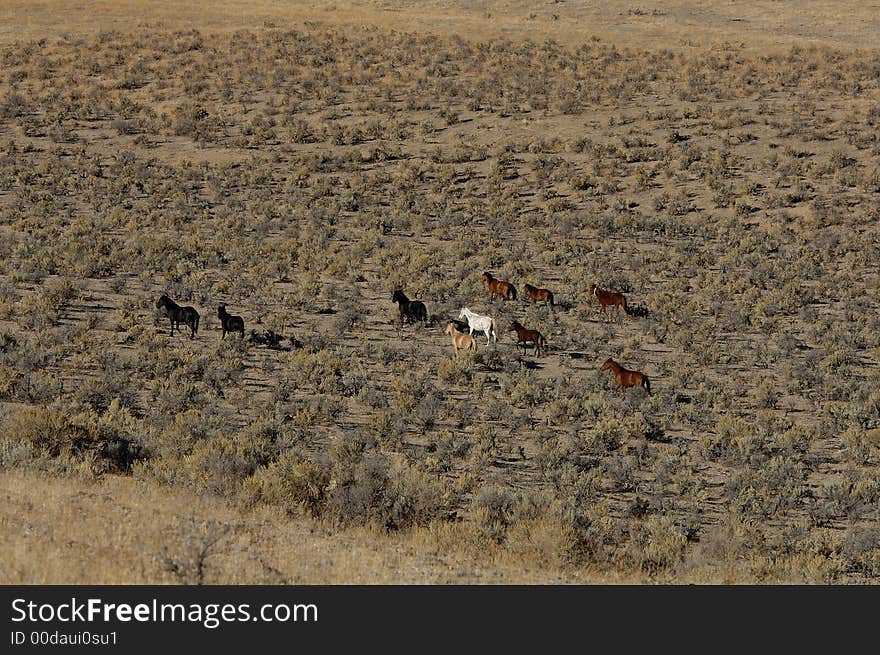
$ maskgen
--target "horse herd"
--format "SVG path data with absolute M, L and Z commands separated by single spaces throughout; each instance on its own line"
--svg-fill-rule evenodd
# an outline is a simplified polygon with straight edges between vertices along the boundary
M 498 338 L 495 320 L 491 317 L 474 312 L 467 307 L 461 307 L 457 320 L 447 323 L 444 334 L 451 337 L 455 358 L 461 350 L 476 352 L 477 347 L 474 332 L 483 332 L 487 339 L 487 346 L 493 341 L 497 343 Z M 181 332 L 181 324 L 189 328 L 191 338 L 195 338 L 199 328 L 200 315 L 193 306 L 180 306 L 164 293 L 156 303 L 156 308 L 162 310 L 170 321 L 170 335 L 174 334 L 175 327 Z M 650 394 L 650 381 L 644 373 L 626 369 L 610 358 L 600 367 L 601 371 L 610 370 L 616 378 L 615 390 L 624 390 L 628 387 L 641 386 Z M 423 301 L 409 299 L 401 288 L 393 292 L 392 301 L 398 304 L 401 323 L 428 322 L 427 307 Z M 625 296 L 619 292 L 609 292 L 593 284 L 588 291 L 599 303 L 599 315 L 610 319 L 611 315 L 605 308 L 610 305 L 614 310 L 614 318 L 619 321 L 621 306 L 628 315 L 634 313 L 628 308 Z M 517 348 L 526 351 L 530 343 L 537 357 L 547 353 L 547 340 L 539 330 L 527 328 L 515 320 L 510 323 L 509 330 L 516 333 Z M 505 300 L 517 300 L 517 290 L 511 282 L 494 278 L 490 272 L 484 272 L 481 277 L 493 301 L 499 297 Z M 222 303 L 216 312 L 221 323 L 222 339 L 229 333 L 237 333 L 243 340 L 245 329 L 244 318 L 229 314 Z M 552 310 L 555 306 L 553 293 L 547 289 L 525 284 L 526 299 L 533 303 L 543 303 Z
M 467 307 L 461 307 L 457 321 L 447 323 L 444 333 L 452 338 L 454 356 L 458 358 L 460 350 L 476 352 L 477 348 L 474 332 L 484 332 L 488 346 L 493 340 L 497 343 L 497 333 L 495 321 L 492 317 L 474 312 Z M 615 389 L 624 390 L 628 387 L 641 386 L 650 394 L 650 381 L 643 372 L 626 369 L 610 357 L 599 370 L 610 370 L 615 377 L 616 382 Z M 594 284 L 589 288 L 590 295 L 596 298 L 599 305 L 599 315 L 611 319 L 611 313 L 605 309 L 609 306 L 613 308 L 615 320 L 619 321 L 621 307 L 628 314 L 636 314 L 628 306 L 624 294 L 605 290 Z M 396 289 L 392 296 L 392 301 L 398 304 L 401 323 L 428 322 L 427 308 L 422 301 L 409 299 L 402 289 Z M 531 343 L 536 356 L 547 353 L 547 340 L 539 330 L 526 328 L 516 320 L 510 323 L 509 331 L 516 332 L 517 349 L 522 348 L 524 354 Z M 517 289 L 510 281 L 497 279 L 489 272 L 481 274 L 481 281 L 485 284 L 491 301 L 499 297 L 505 300 L 517 300 Z M 555 305 L 552 291 L 525 283 L 526 299 L 533 303 L 543 303 L 553 309 Z

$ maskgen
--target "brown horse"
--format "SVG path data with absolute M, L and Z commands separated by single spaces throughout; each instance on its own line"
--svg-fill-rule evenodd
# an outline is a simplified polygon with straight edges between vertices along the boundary
M 529 284 L 525 284 L 524 287 L 528 299 L 534 303 L 538 302 L 542 302 L 549 305 L 551 308 L 554 307 L 554 297 L 552 292 L 548 289 L 535 287 Z
M 515 287 L 510 282 L 496 279 L 488 272 L 484 272 L 480 279 L 485 283 L 490 294 L 490 299 L 494 300 L 497 295 L 507 300 L 517 300 L 517 292 Z
M 527 343 L 534 343 L 535 353 L 539 357 L 542 351 L 546 354 L 546 338 L 537 330 L 527 329 L 516 321 L 512 321 L 509 331 L 515 331 L 517 334 L 517 348 L 522 347 L 525 353 Z
M 629 370 L 621 366 L 611 358 L 608 358 L 605 363 L 601 366 L 600 370 L 604 371 L 610 369 L 614 374 L 616 381 L 615 390 L 620 389 L 625 391 L 626 387 L 643 386 L 650 396 L 651 391 L 649 378 L 643 373 L 639 371 Z
M 619 292 L 611 292 L 604 290 L 593 284 L 590 288 L 589 293 L 596 297 L 600 305 L 599 314 L 605 313 L 610 319 L 610 313 L 606 312 L 606 306 L 611 304 L 614 308 L 616 320 L 620 320 L 620 308 L 622 307 L 627 314 L 631 313 L 627 306 L 627 302 L 625 296 Z
M 455 357 L 458 358 L 458 350 L 469 350 L 476 352 L 477 348 L 475 339 L 471 335 L 462 333 L 457 331 L 452 323 L 448 323 L 444 334 L 451 335 L 452 339 Z

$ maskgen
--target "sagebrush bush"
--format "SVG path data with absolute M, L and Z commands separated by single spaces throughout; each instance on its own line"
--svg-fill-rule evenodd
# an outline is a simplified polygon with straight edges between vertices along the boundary
M 111 405 L 105 414 L 100 415 L 92 411 L 75 412 L 64 408 L 47 406 L 24 406 L 6 416 L 2 426 L 3 439 L 8 442 L 23 442 L 32 453 L 50 458 L 65 458 L 87 464 L 95 474 L 110 472 L 127 472 L 139 457 L 141 448 L 135 436 L 134 418 L 117 403 Z

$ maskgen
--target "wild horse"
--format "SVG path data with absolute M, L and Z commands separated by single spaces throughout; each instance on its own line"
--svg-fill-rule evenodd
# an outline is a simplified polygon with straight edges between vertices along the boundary
M 170 299 L 167 295 L 163 294 L 157 302 L 156 307 L 163 310 L 166 316 L 170 319 L 171 325 L 171 329 L 170 334 L 173 336 L 175 325 L 179 331 L 181 323 L 187 326 L 191 329 L 191 338 L 195 338 L 199 325 L 200 315 L 193 306 L 181 306 Z

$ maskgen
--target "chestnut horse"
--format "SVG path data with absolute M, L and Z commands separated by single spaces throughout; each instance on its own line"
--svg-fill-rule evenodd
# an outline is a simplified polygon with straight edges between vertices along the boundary
M 632 314 L 627 306 L 627 302 L 625 296 L 619 292 L 611 292 L 604 290 L 593 284 L 590 288 L 589 293 L 596 297 L 600 305 L 599 314 L 605 313 L 610 319 L 610 313 L 606 312 L 606 306 L 611 304 L 614 308 L 616 320 L 620 320 L 620 308 L 622 307 L 627 314 Z
M 462 333 L 457 331 L 452 322 L 448 323 L 444 334 L 451 335 L 455 356 L 457 359 L 459 350 L 469 350 L 475 352 L 477 351 L 476 341 L 471 335 Z
M 490 299 L 494 300 L 497 295 L 507 300 L 517 300 L 517 292 L 515 287 L 510 282 L 496 279 L 488 272 L 484 272 L 480 279 L 485 283 L 490 294 Z
M 533 303 L 538 302 L 543 302 L 551 307 L 554 307 L 554 299 L 553 294 L 549 289 L 535 287 L 529 284 L 525 284 L 524 288 L 527 296 Z
M 512 321 L 509 331 L 515 331 L 517 334 L 517 348 L 522 347 L 525 353 L 527 343 L 533 343 L 536 356 L 540 356 L 542 350 L 546 355 L 546 338 L 537 330 L 527 329 L 516 321 Z
M 651 392 L 649 378 L 643 373 L 639 371 L 629 370 L 621 366 L 611 358 L 608 358 L 605 363 L 601 366 L 600 370 L 612 370 L 616 380 L 615 390 L 620 389 L 625 391 L 626 387 L 643 386 L 649 395 Z

